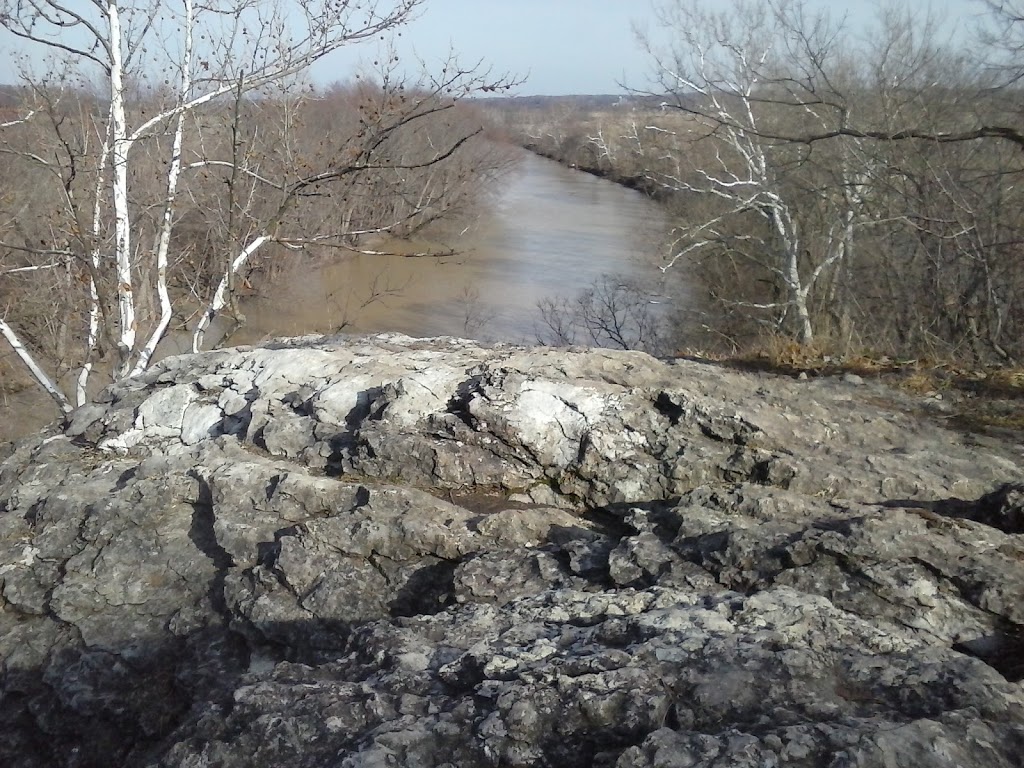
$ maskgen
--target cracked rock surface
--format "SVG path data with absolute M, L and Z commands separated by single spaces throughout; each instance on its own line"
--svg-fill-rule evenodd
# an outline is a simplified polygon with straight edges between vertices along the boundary
M 505 766 L 728 767 L 1021 766 L 1024 741 L 1024 454 L 1019 443 L 957 433 L 921 401 L 873 384 L 791 380 L 602 350 L 551 350 L 386 336 L 296 340 L 166 359 L 139 378 L 114 385 L 64 427 L 20 442 L 0 468 L 0 766 L 160 766 L 164 767 Z

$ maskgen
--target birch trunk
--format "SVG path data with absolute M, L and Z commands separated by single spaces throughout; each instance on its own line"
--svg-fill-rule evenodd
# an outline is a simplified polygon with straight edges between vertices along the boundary
M 147 368 L 158 344 L 165 334 L 172 315 L 172 307 L 167 285 L 168 254 L 172 231 L 178 182 L 181 174 L 181 160 L 186 112 L 180 109 L 177 115 L 167 178 L 167 190 L 163 214 L 156 247 L 157 289 L 160 306 L 160 316 L 152 333 L 140 352 L 137 362 L 131 372 L 133 376 L 140 374 Z M 191 89 L 191 72 L 193 53 L 193 35 L 194 13 L 192 0 L 184 0 L 185 10 L 185 36 L 182 67 L 182 80 L 179 101 L 179 107 L 185 102 Z
M 119 323 L 119 376 L 124 377 L 129 372 L 130 358 L 135 346 L 136 326 L 132 271 L 131 228 L 128 193 L 128 163 L 132 142 L 129 138 L 125 105 L 124 62 L 120 18 L 117 0 L 108 0 L 107 10 L 108 20 L 109 69 L 111 104 L 110 108 L 112 140 L 112 189 L 115 223 L 115 250 Z
M 233 261 L 226 271 L 220 282 L 213 298 L 198 322 L 193 335 L 192 351 L 196 353 L 201 351 L 206 331 L 214 317 L 226 304 L 229 284 L 233 277 L 256 251 L 272 238 L 268 235 L 261 235 L 252 241 Z
M 5 338 L 36 380 L 55 401 L 62 412 L 66 414 L 72 411 L 73 407 L 66 397 L 38 364 L 6 321 L 0 319 L 0 334 Z

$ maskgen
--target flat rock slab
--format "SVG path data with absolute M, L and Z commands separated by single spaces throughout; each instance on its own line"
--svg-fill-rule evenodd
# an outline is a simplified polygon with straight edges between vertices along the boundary
M 689 361 L 663 362 L 639 353 L 532 348 L 386 335 L 371 337 L 304 338 L 165 360 L 73 413 L 65 429 L 23 441 L 0 467 L 0 762 L 4 766 L 592 766 L 1017 766 L 1024 751 L 1024 494 L 1021 444 L 956 433 L 926 402 L 875 384 L 760 376 Z

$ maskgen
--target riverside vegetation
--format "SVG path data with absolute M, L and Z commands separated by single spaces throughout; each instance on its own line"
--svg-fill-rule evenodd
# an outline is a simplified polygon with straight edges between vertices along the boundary
M 176 204 L 164 277 L 172 311 L 159 349 L 189 349 L 219 293 L 223 298 L 213 342 L 224 344 L 246 321 L 238 298 L 258 294 L 272 304 L 278 286 L 318 264 L 356 254 L 411 253 L 407 242 L 414 237 L 418 245 L 410 257 L 446 255 L 451 249 L 434 235 L 439 221 L 450 227 L 472 218 L 512 160 L 506 146 L 495 141 L 488 118 L 470 104 L 399 83 L 354 82 L 236 103 L 218 103 L 191 116 L 201 143 L 185 146 L 188 195 Z M 37 92 L 12 87 L 4 91 L 8 115 L 24 114 L 26 102 L 51 98 L 43 131 L 36 120 L 9 126 L 3 131 L 0 158 L 4 173 L 26 181 L 7 192 L 8 225 L 0 238 L 0 300 L 5 308 L 4 319 L 44 369 L 64 403 L 83 404 L 116 375 L 117 343 L 107 332 L 94 336 L 95 348 L 89 346 L 91 274 L 101 277 L 74 241 L 80 210 L 69 209 L 63 193 L 98 179 L 82 169 L 103 159 L 89 144 L 100 103 L 83 91 Z M 0 360 L 0 405 L 11 414 L 0 431 L 0 439 L 20 436 L 56 415 L 34 376 L 4 340 Z M 320 189 L 286 200 L 296 168 L 330 167 L 340 157 L 355 158 L 349 173 Z M 132 200 L 143 211 L 155 211 L 164 192 L 158 185 L 159 156 L 132 177 Z M 152 266 L 140 259 L 137 316 L 155 321 L 161 315 Z M 283 204 L 288 212 L 274 238 L 236 265 L 241 242 L 260 230 Z M 380 301 L 392 287 L 375 284 L 352 286 L 356 306 Z M 48 168 L 26 154 L 41 143 L 61 161 Z M 140 217 L 138 235 L 152 237 L 161 220 L 149 214 Z M 144 115 L 158 106 L 141 96 L 131 103 L 131 114 Z M 104 305 L 102 316 L 114 322 L 113 305 Z M 441 158 L 437 147 L 458 149 Z M 84 387 L 82 373 L 95 373 Z M 338 327 L 352 319 L 338 316 Z M 233 171 L 234 157 L 243 171 Z
M 794 136 L 801 126 L 738 123 L 735 105 L 762 106 L 761 91 L 706 93 L 720 123 L 677 115 L 697 143 L 731 136 L 757 194 L 742 211 L 728 193 L 672 191 L 693 206 L 725 201 L 727 217 L 685 219 L 673 257 L 711 279 L 729 263 L 739 277 L 734 294 L 708 289 L 707 326 L 732 344 L 766 323 L 778 339 L 773 373 L 625 350 L 531 347 L 395 335 L 307 337 L 152 359 L 121 312 L 138 309 L 155 333 L 171 291 L 179 323 L 195 309 L 233 314 L 230 289 L 268 269 L 262 248 L 369 248 L 364 231 L 419 229 L 461 183 L 487 179 L 456 164 L 463 150 L 493 151 L 477 141 L 477 117 L 439 92 L 353 85 L 352 134 L 312 153 L 315 168 L 275 165 L 277 154 L 303 147 L 318 102 L 293 105 L 290 95 L 240 99 L 248 69 L 222 104 L 163 114 L 170 132 L 93 156 L 97 102 L 42 87 L 39 112 L 14 114 L 0 137 L 32 139 L 27 120 L 44 115 L 49 153 L 3 152 L 0 158 L 52 182 L 14 190 L 52 204 L 53 232 L 32 216 L 8 229 L 4 283 L 51 290 L 33 316 L 29 290 L 9 295 L 8 315 L 35 332 L 9 335 L 89 373 L 91 365 L 116 379 L 95 396 L 78 376 L 49 378 L 66 418 L 0 449 L 0 764 L 14 768 L 220 768 L 539 767 L 1019 768 L 1024 746 L 1024 450 L 1018 436 L 967 430 L 932 370 L 897 390 L 866 375 L 917 349 L 963 358 L 963 365 L 1015 361 L 1020 345 L 1011 242 L 978 240 L 994 281 L 976 288 L 978 315 L 949 310 L 948 323 L 921 324 L 933 297 L 914 297 L 903 337 L 895 320 L 878 317 L 878 355 L 861 358 L 814 347 L 845 327 L 852 350 L 870 327 L 855 303 L 832 319 L 817 293 L 827 284 L 846 297 L 870 265 L 881 282 L 886 264 L 868 261 L 863 234 L 891 224 L 908 271 L 942 255 L 936 274 L 971 272 L 955 228 L 934 240 L 905 218 L 874 219 L 877 173 L 831 188 L 818 147 L 913 148 L 920 142 L 990 160 L 1017 136 L 983 121 L 977 142 L 940 126 L 882 129 L 844 122 L 839 136 Z M 189 153 L 218 142 L 225 154 L 191 155 L 200 173 L 180 209 L 146 186 L 146 173 L 119 178 L 118 200 L 95 192 L 108 156 L 152 161 L 178 125 Z M 745 46 L 763 40 L 771 19 L 804 32 L 788 54 L 834 40 L 823 26 L 794 27 L 790 2 L 735 5 L 753 15 Z M 119 239 L 140 232 L 153 236 L 128 286 L 115 283 Z M 779 68 L 765 104 L 779 109 L 830 60 L 817 56 L 799 79 Z M 639 295 L 610 280 L 577 306 L 589 313 Z M 890 173 L 893 185 L 930 178 L 931 154 Z M 262 109 L 297 143 L 262 140 Z M 815 238 L 802 227 L 813 212 L 841 226 Z M 102 215 L 108 203 L 136 212 L 135 230 Z M 276 168 L 287 179 L 274 201 L 256 195 Z M 410 123 L 439 129 L 426 154 Z M 1014 156 L 1004 171 L 981 165 L 997 185 L 1013 176 Z M 797 224 L 808 253 L 782 248 Z M 983 380 L 996 388 L 1015 381 L 1006 367 Z M 798 113 L 843 103 L 820 93 Z M 729 180 L 697 172 L 685 185 Z M 785 225 L 776 242 L 763 221 Z M 95 319 L 96 337 L 73 324 Z M 396 22 L 416 3 L 395 3 Z M 203 340 L 193 317 L 187 338 Z
M 219 3 L 108 2 L 75 9 L 55 0 L 0 2 L 0 32 L 25 52 L 18 65 L 20 85 L 6 89 L 0 128 L 0 174 L 18 182 L 6 186 L 0 204 L 0 336 L 65 415 L 95 394 L 94 373 L 108 382 L 143 372 L 160 345 L 176 333 L 190 337 L 190 349 L 201 350 L 215 320 L 244 323 L 236 299 L 240 288 L 287 253 L 318 254 L 364 248 L 365 236 L 406 236 L 463 207 L 495 169 L 494 145 L 482 142 L 483 125 L 459 100 L 474 93 L 502 91 L 515 81 L 460 65 L 453 54 L 433 72 L 412 73 L 384 41 L 413 16 L 422 0 L 277 0 L 265 3 L 235 0 Z M 379 40 L 377 59 L 348 83 L 324 89 L 309 86 L 309 68 L 337 49 Z
M 855 44 L 840 20 L 812 14 L 799 2 L 775 0 L 709 13 L 682 1 L 661 3 L 663 26 L 675 34 L 668 46 L 643 40 L 661 80 L 626 97 L 455 101 L 448 96 L 492 91 L 497 84 L 453 66 L 438 80 L 416 86 L 397 77 L 389 60 L 376 80 L 301 95 L 287 88 L 239 100 L 228 87 L 212 107 L 191 110 L 182 131 L 188 193 L 167 219 L 154 173 L 167 165 L 169 143 L 154 142 L 130 178 L 133 204 L 141 213 L 134 242 L 153 240 L 155 255 L 174 253 L 164 270 L 171 311 L 166 313 L 156 264 L 139 262 L 138 314 L 154 324 L 131 369 L 140 371 L 155 350 L 151 343 L 170 323 L 201 345 L 211 311 L 229 326 L 245 321 L 236 302 L 237 288 L 255 283 L 270 293 L 276 266 L 306 256 L 363 248 L 368 234 L 408 235 L 469 210 L 508 158 L 478 127 L 571 165 L 641 189 L 668 206 L 678 222 L 664 265 L 696 285 L 686 306 L 651 308 L 641 286 L 610 278 L 540 306 L 548 343 L 594 343 L 666 354 L 683 351 L 769 361 L 805 360 L 797 373 L 829 370 L 845 359 L 862 371 L 895 373 L 926 389 L 1000 396 L 981 421 L 1017 422 L 997 415 L 1018 394 L 1024 327 L 1020 216 L 1021 135 L 1015 129 L 1023 15 L 1016 3 L 979 1 L 982 25 L 960 38 L 943 37 L 935 20 L 894 9 L 879 16 L 872 34 Z M 104 124 L 100 103 L 59 78 L 8 92 L 3 159 L 12 175 L 35 179 L 30 194 L 8 195 L 8 228 L 2 242 L 4 321 L 44 363 L 58 400 L 83 402 L 98 389 L 82 383 L 94 367 L 124 370 L 125 349 L 118 335 L 117 280 L 96 273 L 94 245 L 115 235 L 113 220 L 93 217 L 91 183 L 103 181 L 105 149 L 88 126 Z M 166 110 L 171 93 L 153 93 L 124 91 L 132 120 Z M 35 384 L 13 370 L 21 362 L 5 354 L 1 397 Z M 379 24 L 396 25 L 408 9 L 403 5 Z M 91 286 L 107 287 L 105 299 L 92 299 Z M 48 212 L 35 220 L 21 215 L 29 209 Z
M 726 10 L 710 11 L 697 2 L 659 2 L 665 42 L 641 38 L 656 73 L 655 83 L 620 96 L 542 97 L 492 100 L 488 107 L 510 136 L 532 151 L 645 192 L 666 206 L 677 221 L 671 241 L 664 245 L 664 270 L 685 272 L 688 305 L 653 310 L 642 288 L 611 278 L 542 305 L 548 340 L 558 343 L 579 334 L 612 346 L 729 359 L 741 366 L 809 375 L 840 372 L 883 377 L 902 386 L 955 400 L 964 425 L 1021 428 L 1024 387 L 1024 273 L 1021 183 L 1024 172 L 1024 134 L 1019 133 L 1020 74 L 1024 69 L 1024 6 L 1015 2 L 977 2 L 977 26 L 957 36 L 945 34 L 939 20 L 908 6 L 881 11 L 867 35 L 852 35 L 848 21 L 788 0 L 731 3 Z
M 979 27 L 953 38 L 918 8 L 895 7 L 879 15 L 867 34 L 855 35 L 846 20 L 815 13 L 793 0 L 730 3 L 727 9 L 713 12 L 683 0 L 660 3 L 667 42 L 644 40 L 657 81 L 624 96 L 494 100 L 492 109 L 517 142 L 542 154 L 645 191 L 671 208 L 677 220 L 674 240 L 666 245 L 665 266 L 695 276 L 705 295 L 698 306 L 680 307 L 682 345 L 736 353 L 772 335 L 844 354 L 860 353 L 897 360 L 924 359 L 954 361 L 969 365 L 1017 365 L 1024 357 L 1024 220 L 1020 196 L 1024 171 L 1024 136 L 1018 130 L 1024 30 L 1024 8 L 1013 2 L 978 2 Z

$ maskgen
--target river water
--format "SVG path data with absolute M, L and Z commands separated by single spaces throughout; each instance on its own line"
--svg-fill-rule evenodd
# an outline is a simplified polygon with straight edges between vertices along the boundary
M 498 341 L 537 341 L 539 318 L 537 301 L 556 295 L 572 296 L 605 274 L 645 281 L 657 292 L 661 246 L 669 225 L 661 208 L 640 193 L 525 152 L 514 170 L 498 182 L 499 190 L 465 231 L 442 239 L 457 250 L 455 256 L 421 258 L 345 254 L 311 267 L 294 270 L 267 295 L 247 297 L 240 305 L 248 321 L 227 343 L 255 343 L 267 337 L 310 333 L 396 331 L 416 336 L 451 335 Z
M 499 182 L 498 192 L 464 234 L 443 239 L 458 249 L 458 255 L 441 259 L 344 255 L 310 267 L 308 261 L 284 274 L 284 280 L 240 301 L 248 322 L 223 344 L 253 344 L 270 337 L 312 333 L 398 331 L 416 336 L 453 335 L 492 341 L 536 342 L 539 300 L 555 295 L 573 296 L 604 273 L 652 283 L 654 291 L 665 290 L 657 286 L 659 254 L 669 222 L 659 207 L 641 194 L 524 152 L 516 169 Z M 26 434 L 53 418 L 52 402 L 35 386 L 0 399 L 0 441 Z M 189 351 L 191 333 L 170 333 L 158 351 L 158 356 Z M 207 337 L 208 347 L 218 343 L 220 319 Z M 383 296 L 363 307 L 374 289 Z

